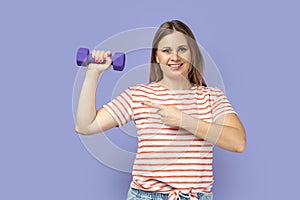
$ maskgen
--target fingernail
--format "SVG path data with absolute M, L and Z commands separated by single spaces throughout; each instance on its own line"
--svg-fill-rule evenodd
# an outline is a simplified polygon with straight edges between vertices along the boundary
M 144 105 L 144 102 L 141 102 L 142 105 Z

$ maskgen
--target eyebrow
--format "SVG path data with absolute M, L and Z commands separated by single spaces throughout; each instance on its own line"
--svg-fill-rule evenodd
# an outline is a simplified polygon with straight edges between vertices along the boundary
M 188 45 L 180 45 L 177 47 L 188 47 Z M 161 47 L 160 49 L 166 48 L 170 48 L 172 47 L 164 46 L 166 47 Z

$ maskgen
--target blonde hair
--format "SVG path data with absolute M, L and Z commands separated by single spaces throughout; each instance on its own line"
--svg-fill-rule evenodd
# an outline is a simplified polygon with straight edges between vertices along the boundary
M 195 84 L 199 86 L 207 86 L 203 77 L 204 65 L 204 60 L 194 36 L 192 32 L 189 27 L 182 22 L 178 20 L 173 20 L 165 22 L 160 26 L 155 35 L 152 44 L 151 62 L 150 71 L 150 75 L 149 82 L 156 82 L 160 81 L 163 77 L 163 73 L 159 65 L 156 60 L 156 54 L 158 47 L 158 45 L 162 38 L 177 31 L 183 33 L 187 40 L 189 47 L 191 50 L 191 65 L 190 69 L 188 73 L 188 78 L 191 84 Z

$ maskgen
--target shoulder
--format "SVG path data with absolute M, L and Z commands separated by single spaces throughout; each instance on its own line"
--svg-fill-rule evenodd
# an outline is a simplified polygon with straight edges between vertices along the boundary
M 221 89 L 217 87 L 206 87 L 208 91 L 209 90 L 210 93 L 213 94 L 218 94 L 223 93 L 222 89 Z
M 124 91 L 127 95 L 131 97 L 135 96 L 146 95 L 154 93 L 153 89 L 151 84 L 137 84 L 130 86 Z
M 216 87 L 206 86 L 193 86 L 193 89 L 196 90 L 198 90 L 196 91 L 201 93 L 208 94 L 213 94 L 211 95 L 218 94 L 223 93 L 223 92 L 220 88 Z
M 225 99 L 227 98 L 224 93 L 223 90 L 217 87 L 205 86 L 197 86 L 197 91 L 195 93 L 200 96 L 207 97 L 213 102 L 218 100 L 219 99 Z

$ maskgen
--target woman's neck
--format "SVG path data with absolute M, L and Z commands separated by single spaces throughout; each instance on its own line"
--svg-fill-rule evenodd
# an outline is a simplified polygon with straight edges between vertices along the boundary
M 156 83 L 166 88 L 173 90 L 189 90 L 192 86 L 192 85 L 186 78 L 180 79 L 175 79 L 177 80 L 172 79 L 164 78 L 160 81 Z

